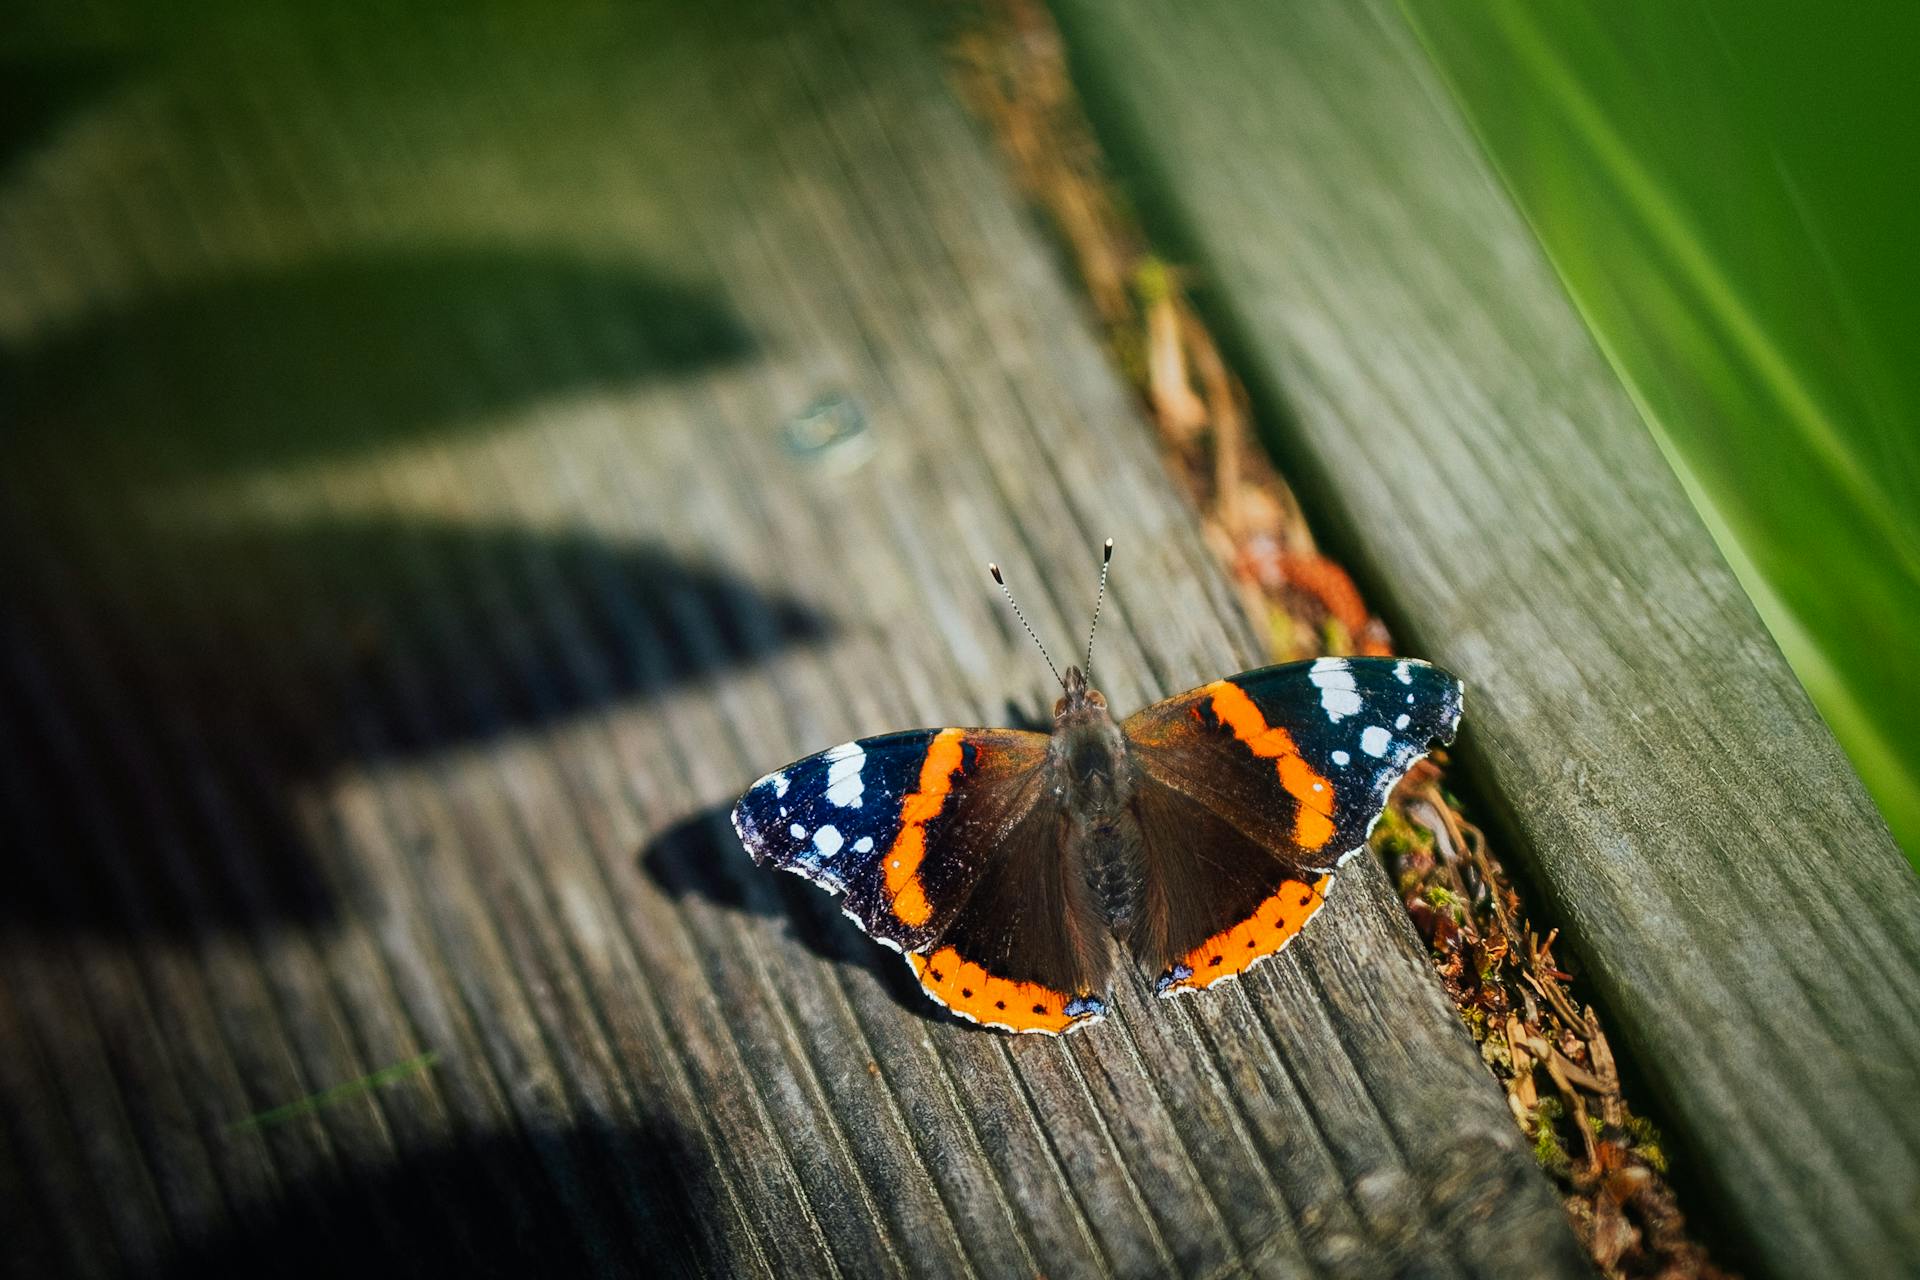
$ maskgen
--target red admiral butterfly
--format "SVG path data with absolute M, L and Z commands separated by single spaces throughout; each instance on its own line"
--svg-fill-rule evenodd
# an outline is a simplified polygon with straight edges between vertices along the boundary
M 843 912 L 877 940 L 903 953 L 926 993 L 957 1014 L 998 1029 L 1060 1034 L 1105 1015 L 1113 935 L 1158 975 L 1156 990 L 1168 997 L 1211 986 L 1280 951 L 1322 906 L 1335 869 L 1363 847 L 1393 785 L 1435 740 L 1450 743 L 1462 711 L 1462 686 L 1441 669 L 1409 658 L 1324 658 L 1249 671 L 1161 701 L 1117 723 L 1079 666 L 1067 670 L 1051 734 L 1005 729 L 931 728 L 862 739 L 805 758 L 755 782 L 732 811 L 735 828 L 754 860 L 797 873 L 845 897 Z

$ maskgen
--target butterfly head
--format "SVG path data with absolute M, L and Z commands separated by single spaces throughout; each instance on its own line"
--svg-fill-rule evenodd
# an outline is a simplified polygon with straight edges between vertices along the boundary
M 1118 726 L 1110 716 L 1104 696 L 1087 684 L 1083 671 L 1070 666 L 1062 683 L 1066 692 L 1056 703 L 1050 755 L 1071 793 L 1076 813 L 1099 821 L 1125 803 L 1128 786 L 1125 766 L 1126 748 Z
M 1089 685 L 1085 675 L 1078 666 L 1070 666 L 1062 682 L 1065 695 L 1056 701 L 1054 711 L 1055 725 L 1063 725 L 1071 721 L 1103 719 L 1107 717 L 1107 703 L 1103 694 Z

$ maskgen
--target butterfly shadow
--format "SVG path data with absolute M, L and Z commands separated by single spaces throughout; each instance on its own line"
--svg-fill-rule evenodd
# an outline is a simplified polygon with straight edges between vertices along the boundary
M 898 954 L 876 942 L 839 910 L 839 901 L 795 875 L 754 865 L 730 823 L 731 801 L 703 808 L 679 821 L 640 850 L 635 862 L 658 888 L 677 901 L 695 897 L 729 910 L 787 922 L 789 932 L 813 954 L 834 964 L 869 970 L 885 993 L 904 1009 L 931 1022 L 959 1021 L 927 996 Z
M 1003 716 L 1001 723 L 1004 727 L 1031 732 L 1051 734 L 1055 725 L 1049 707 L 1042 703 L 1026 705 L 1009 696 L 1003 703 Z

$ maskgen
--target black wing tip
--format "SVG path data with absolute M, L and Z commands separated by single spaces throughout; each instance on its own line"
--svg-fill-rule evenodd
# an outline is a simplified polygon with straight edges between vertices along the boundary
M 1390 669 L 1403 684 L 1412 684 L 1411 680 L 1399 673 L 1418 670 L 1422 675 L 1436 680 L 1445 691 L 1439 702 L 1441 717 L 1427 740 L 1445 748 L 1453 743 L 1464 714 L 1465 685 L 1463 680 L 1448 669 L 1423 659 L 1408 657 L 1378 657 L 1348 660 L 1369 662 Z
M 742 793 L 732 808 L 730 818 L 737 836 L 757 865 L 766 863 L 773 854 L 773 842 L 768 839 L 763 828 L 768 821 L 779 816 L 770 812 L 785 791 L 794 766 L 790 765 L 759 778 Z
M 760 794 L 776 777 L 770 774 L 757 781 L 735 802 L 730 815 L 733 828 L 742 846 L 757 865 L 777 863 L 777 841 L 770 836 L 767 825 L 778 820 L 769 799 Z
M 1433 668 L 1451 680 L 1451 696 L 1447 699 L 1444 719 L 1431 740 L 1442 746 L 1452 746 L 1465 713 L 1464 701 L 1465 693 L 1464 681 L 1438 668 Z
M 730 817 L 733 828 L 740 842 L 755 863 L 763 862 L 762 851 L 765 843 L 760 834 L 759 826 L 749 811 L 750 792 L 741 797 L 732 808 Z

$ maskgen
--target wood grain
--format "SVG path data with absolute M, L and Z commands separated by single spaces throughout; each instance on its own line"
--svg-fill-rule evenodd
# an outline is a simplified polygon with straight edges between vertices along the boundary
M 1129 974 L 1112 1023 L 1061 1042 L 996 1037 L 938 1016 L 900 966 L 797 880 L 754 870 L 725 825 L 724 808 L 755 775 L 820 745 L 910 724 L 999 721 L 1046 706 L 1046 675 L 979 570 L 1000 559 L 1041 631 L 1068 644 L 1086 620 L 1102 536 L 1121 541 L 1102 645 L 1106 691 L 1124 708 L 1255 662 L 1258 651 L 1055 260 L 944 82 L 934 32 L 900 7 L 853 0 L 804 10 L 535 7 L 422 17 L 355 5 L 306 17 L 248 7 L 190 33 L 127 21 L 111 76 L 0 172 L 0 324 L 15 416 L 4 459 L 0 789 L 11 893 L 0 914 L 0 1170 L 7 1264 L 34 1273 L 429 1270 L 732 1274 L 1580 1275 L 1573 1237 L 1373 861 L 1355 860 L 1303 942 L 1232 989 L 1169 1005 Z M 784 426 L 824 399 L 858 410 L 875 451 L 795 452 Z M 270 1122 L 264 1114 L 431 1053 L 432 1064 Z
M 1340 550 L 1361 564 L 1401 636 L 1463 674 L 1469 689 L 1465 750 L 1629 1049 L 1628 1065 L 1687 1144 L 1687 1158 L 1748 1264 L 1783 1276 L 1895 1274 L 1920 1255 L 1920 1123 L 1906 1102 L 1920 1082 L 1920 892 L 1863 789 L 1787 668 L 1392 4 L 1311 0 L 1283 5 L 1059 2 L 1076 66 L 1109 143 L 1167 234 L 1205 268 L 1203 286 L 1262 394 L 1285 460 Z

